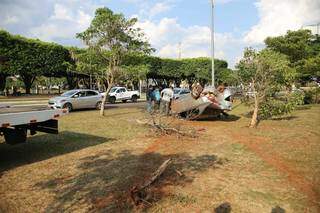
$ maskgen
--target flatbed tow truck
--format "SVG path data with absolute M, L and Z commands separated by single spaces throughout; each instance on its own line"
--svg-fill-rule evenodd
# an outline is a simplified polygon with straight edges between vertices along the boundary
M 15 144 L 22 143 L 26 142 L 28 129 L 31 136 L 38 132 L 42 132 L 54 134 L 58 134 L 58 118 L 68 113 L 67 109 L 51 109 L 47 107 L 37 107 L 33 106 L 23 107 L 11 107 L 10 105 L 6 105 L 2 104 L 0 107 L 0 135 L 4 136 L 5 142 L 9 144 Z

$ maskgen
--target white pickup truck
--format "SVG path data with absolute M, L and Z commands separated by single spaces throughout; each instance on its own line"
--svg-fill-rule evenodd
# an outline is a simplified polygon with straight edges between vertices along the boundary
M 57 119 L 69 112 L 65 109 L 50 109 L 46 107 L 11 107 L 7 105 L 0 105 L 0 135 L 3 135 L 6 143 L 11 144 L 16 144 L 25 142 L 27 137 L 27 130 L 30 130 L 30 134 L 32 135 L 36 134 L 37 131 L 42 132 L 56 134 L 58 133 L 58 123 Z
M 119 101 L 126 102 L 127 100 L 131 100 L 133 102 L 138 102 L 136 101 L 140 98 L 140 94 L 139 91 L 129 91 L 124 87 L 113 87 L 110 91 L 108 95 L 108 99 L 107 100 L 111 103 L 116 103 L 114 102 Z

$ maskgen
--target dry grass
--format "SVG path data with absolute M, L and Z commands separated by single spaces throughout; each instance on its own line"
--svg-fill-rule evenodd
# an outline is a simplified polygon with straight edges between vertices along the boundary
M 105 118 L 99 117 L 97 111 L 81 111 L 73 113 L 61 119 L 60 134 L 56 136 L 43 134 L 30 138 L 29 143 L 16 146 L 0 145 L 0 168 L 1 174 L 0 197 L 0 210 L 14 212 L 55 212 L 59 211 L 72 212 L 120 212 L 146 210 L 152 212 L 213 212 L 219 205 L 228 202 L 233 212 L 271 212 L 272 208 L 279 206 L 289 212 L 319 212 L 320 158 L 320 122 L 320 106 L 313 106 L 308 109 L 298 110 L 288 119 L 262 121 L 258 129 L 246 129 L 249 119 L 242 116 L 246 109 L 241 106 L 234 110 L 229 118 L 222 120 L 190 121 L 174 120 L 175 123 L 198 131 L 199 138 L 191 138 L 174 135 L 156 136 L 145 126 L 136 124 L 136 119 L 145 119 L 145 114 L 139 109 L 109 109 Z M 128 196 L 131 187 L 141 183 L 167 158 L 174 159 L 172 164 L 152 189 L 150 200 L 153 206 L 141 207 L 134 207 Z M 179 175 L 176 170 L 180 171 L 183 175 Z

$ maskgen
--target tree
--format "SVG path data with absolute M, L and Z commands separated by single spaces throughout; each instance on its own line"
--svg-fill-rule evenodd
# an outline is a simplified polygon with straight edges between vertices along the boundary
M 12 74 L 9 65 L 9 58 L 7 54 L 7 53 L 10 49 L 11 45 L 10 40 L 10 35 L 8 32 L 1 30 L 0 31 L 0 94 L 5 89 L 6 83 L 6 78 Z
M 310 64 L 314 63 L 320 55 L 320 39 L 318 35 L 312 35 L 311 30 L 299 30 L 295 31 L 288 31 L 286 35 L 275 37 L 268 37 L 265 41 L 267 48 L 280 53 L 285 54 L 288 58 L 290 62 L 290 66 L 296 69 L 298 74 L 297 78 L 300 82 L 304 83 L 305 82 L 310 81 L 311 77 L 320 77 L 318 71 L 311 65 L 312 68 L 310 70 Z
M 290 86 L 295 78 L 296 71 L 289 66 L 289 62 L 286 56 L 282 54 L 269 49 L 265 49 L 259 52 L 249 48 L 245 50 L 243 59 L 239 63 L 237 66 L 237 76 L 240 81 L 245 87 L 247 91 L 250 90 L 254 100 L 252 118 L 249 126 L 253 127 L 257 126 L 259 118 L 275 116 L 287 113 L 291 110 L 293 105 L 289 101 L 294 99 L 289 97 L 284 99 L 284 104 L 280 104 L 281 99 L 277 98 L 277 93 L 282 89 Z M 266 112 L 270 113 L 267 116 Z
M 76 37 L 84 41 L 86 45 L 94 49 L 104 63 L 106 67 L 105 71 L 102 77 L 105 78 L 108 83 L 106 94 L 108 94 L 113 85 L 116 80 L 115 78 L 119 72 L 122 64 L 123 56 L 131 52 L 139 52 L 150 53 L 151 49 L 149 43 L 144 41 L 144 36 L 140 29 L 135 27 L 137 20 L 136 18 L 126 19 L 123 14 L 118 14 L 107 8 L 98 8 L 95 13 L 95 15 L 88 29 L 83 32 L 76 35 Z M 104 96 L 101 107 L 100 115 L 104 115 L 104 107 L 106 100 L 106 96 Z M 102 53 L 107 50 L 108 52 L 108 58 Z
M 24 83 L 27 94 L 30 94 L 30 90 L 33 83 L 36 77 L 44 75 L 47 76 L 54 76 L 58 77 L 64 75 L 67 68 L 67 64 L 72 63 L 69 53 L 67 49 L 60 45 L 52 43 L 43 42 L 39 40 L 35 39 L 29 39 L 16 35 L 12 35 L 5 31 L 0 31 L 0 44 L 1 42 L 0 54 L 8 59 L 5 69 L 1 68 L 1 72 L 5 71 L 7 74 L 14 75 L 19 75 Z

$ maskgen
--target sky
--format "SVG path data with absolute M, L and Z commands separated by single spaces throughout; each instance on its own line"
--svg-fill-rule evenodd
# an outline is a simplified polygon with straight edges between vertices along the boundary
M 70 46 L 83 46 L 82 42 L 74 37 L 76 33 L 84 31 L 90 24 L 96 9 L 100 7 L 107 7 L 118 13 L 123 13 L 127 18 L 138 17 L 137 26 L 143 30 L 147 39 L 156 50 L 155 55 L 168 58 L 178 58 L 180 49 L 182 58 L 211 56 L 210 40 L 211 12 L 211 0 L 32 0 L 28 1 L 22 0 L 0 0 L 0 28 L 12 33 Z M 214 32 L 215 38 L 215 58 L 226 60 L 231 68 L 240 60 L 245 47 L 262 48 L 264 39 L 269 36 L 276 36 L 285 34 L 289 30 L 296 30 L 308 25 L 320 22 L 320 0 L 215 0 Z

